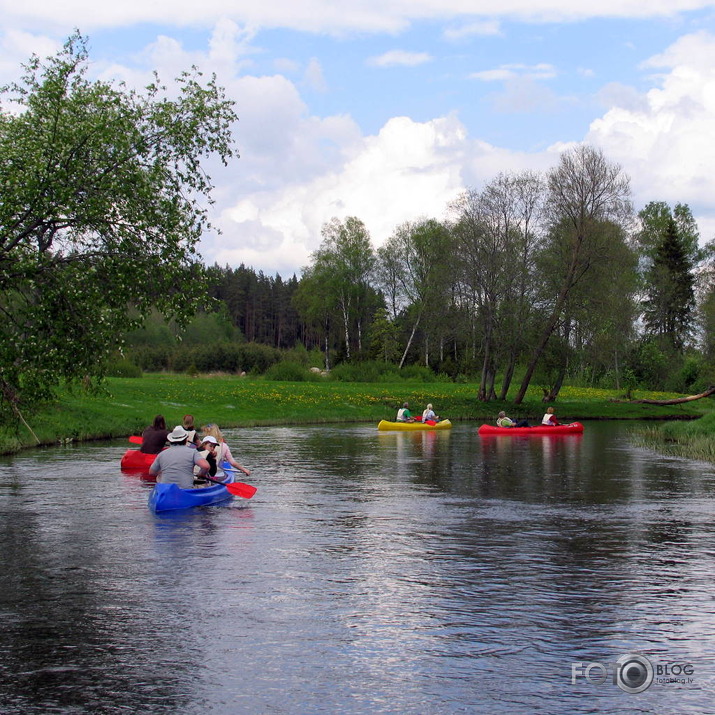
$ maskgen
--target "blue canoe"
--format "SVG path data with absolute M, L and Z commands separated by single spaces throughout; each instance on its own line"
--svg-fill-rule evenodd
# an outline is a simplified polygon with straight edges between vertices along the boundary
M 172 483 L 157 483 L 149 496 L 148 506 L 154 512 L 160 512 L 184 509 L 221 502 L 233 498 L 226 487 L 218 484 L 203 488 L 193 489 L 183 489 Z

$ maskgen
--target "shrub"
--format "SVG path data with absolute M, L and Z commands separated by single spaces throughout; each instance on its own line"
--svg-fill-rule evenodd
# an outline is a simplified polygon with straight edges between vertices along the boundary
M 255 343 L 244 343 L 237 346 L 240 369 L 247 372 L 252 372 L 255 374 L 263 374 L 272 365 L 279 362 L 282 356 L 280 350 L 268 346 Z
M 138 346 L 127 350 L 127 356 L 130 361 L 142 370 L 146 372 L 159 372 L 168 370 L 171 362 L 171 358 L 173 349 L 165 346 Z
M 343 382 L 392 382 L 400 380 L 400 375 L 396 366 L 390 363 L 379 361 L 364 361 L 366 362 L 346 363 L 341 363 L 330 371 L 330 379 Z
M 106 373 L 108 377 L 129 378 L 133 378 L 142 377 L 142 369 L 126 358 L 118 358 L 108 364 Z
M 320 375 L 315 375 L 302 365 L 294 362 L 282 361 L 269 367 L 264 376 L 266 380 L 283 381 L 306 381 L 319 379 Z
M 435 374 L 428 368 L 424 366 L 414 365 L 402 367 L 401 374 L 402 379 L 407 382 L 424 382 L 428 383 L 436 381 Z

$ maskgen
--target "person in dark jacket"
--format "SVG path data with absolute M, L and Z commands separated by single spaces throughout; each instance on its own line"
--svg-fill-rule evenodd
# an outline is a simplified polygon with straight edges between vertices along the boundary
M 155 416 L 153 423 L 144 430 L 142 434 L 142 443 L 139 451 L 148 454 L 157 454 L 164 449 L 169 431 L 166 426 L 164 415 L 159 414 Z

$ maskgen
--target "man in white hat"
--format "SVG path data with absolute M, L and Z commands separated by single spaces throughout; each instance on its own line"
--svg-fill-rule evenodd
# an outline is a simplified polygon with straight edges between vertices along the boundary
M 170 447 L 159 454 L 152 464 L 149 470 L 151 474 L 158 475 L 156 480 L 165 483 L 175 483 L 181 488 L 188 489 L 194 487 L 194 466 L 198 466 L 201 473 L 206 474 L 210 468 L 208 461 L 195 449 L 186 445 L 189 435 L 182 426 L 178 425 L 167 437 Z

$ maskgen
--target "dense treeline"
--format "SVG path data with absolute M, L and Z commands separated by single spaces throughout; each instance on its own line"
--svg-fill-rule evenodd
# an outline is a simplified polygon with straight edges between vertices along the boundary
M 715 290 L 712 247 L 700 248 L 697 227 L 688 206 L 652 202 L 634 216 L 627 176 L 593 147 L 581 146 L 563 153 L 558 165 L 544 176 L 530 172 L 500 175 L 481 189 L 468 189 L 450 206 L 446 221 L 424 218 L 401 224 L 377 251 L 360 218 L 333 219 L 323 227 L 321 244 L 299 278 L 269 277 L 243 265 L 236 268 L 214 266 L 208 270 L 210 293 L 228 330 L 215 326 L 201 344 L 224 342 L 234 347 L 215 348 L 216 359 L 199 359 L 189 330 L 160 367 L 167 369 L 220 369 L 232 371 L 260 371 L 282 359 L 298 364 L 319 363 L 326 371 L 349 364 L 383 364 L 386 371 L 416 364 L 453 379 L 476 379 L 480 400 L 513 398 L 519 403 L 532 382 L 542 386 L 545 400 L 555 399 L 563 382 L 631 389 L 637 385 L 691 391 L 714 380 L 709 370 L 715 348 Z M 245 344 L 259 344 L 277 351 L 258 360 Z M 148 368 L 135 346 L 132 359 Z
M 158 80 L 140 92 L 88 78 L 87 40 L 75 32 L 54 58 L 30 58 L 17 81 L 0 89 L 0 178 L 3 188 L 0 217 L 0 422 L 28 425 L 24 411 L 54 397 L 59 386 L 73 383 L 96 388 L 104 375 L 153 370 L 266 374 L 275 379 L 476 380 L 479 400 L 510 397 L 520 403 L 530 383 L 542 386 L 545 400 L 555 399 L 564 381 L 629 389 L 634 386 L 694 391 L 715 381 L 708 370 L 715 356 L 715 250 L 711 243 L 700 249 L 697 228 L 688 206 L 652 202 L 635 216 L 629 201 L 629 179 L 597 150 L 583 145 L 564 152 L 552 171 L 499 175 L 482 187 L 468 189 L 449 206 L 443 221 L 423 216 L 398 226 L 377 250 L 359 217 L 334 218 L 323 226 L 320 245 L 298 277 L 269 277 L 248 267 L 204 267 L 196 251 L 201 236 L 212 230 L 208 212 L 214 185 L 203 164 L 209 157 L 226 163 L 236 155 L 230 131 L 237 118 L 221 87 L 197 70 L 181 73 L 169 89 Z

